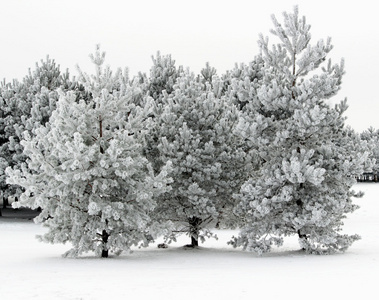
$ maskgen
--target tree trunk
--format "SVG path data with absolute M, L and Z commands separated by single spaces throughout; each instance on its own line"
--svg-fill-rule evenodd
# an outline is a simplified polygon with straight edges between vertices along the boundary
M 100 257 L 104 258 L 108 258 L 108 250 L 102 250 L 102 256 Z
M 109 235 L 106 230 L 103 230 L 102 233 L 102 241 L 103 245 L 102 256 L 100 257 L 104 258 L 107 258 L 108 256 L 107 242 L 108 242 Z
M 103 121 L 101 116 L 99 116 L 99 135 L 101 139 L 103 136 L 103 125 L 102 123 Z M 103 154 L 104 154 L 104 150 L 102 146 L 101 147 L 101 143 L 100 145 L 100 153 Z M 100 139 L 100 143 L 103 142 Z
M 197 247 L 198 247 L 199 231 L 199 227 L 198 227 L 201 223 L 201 219 L 197 217 L 191 217 L 193 218 L 189 218 L 190 231 L 191 237 L 191 244 L 187 246 L 194 248 Z
M 194 247 L 198 247 L 198 236 L 197 239 L 193 236 L 191 236 L 191 247 L 196 248 Z
M 8 198 L 7 197 L 3 197 L 3 207 L 4 209 L 7 208 L 8 202 Z
M 306 235 L 301 233 L 300 228 L 297 232 L 298 236 L 300 239 L 304 239 L 307 240 L 307 236 Z M 303 201 L 300 199 L 299 198 L 296 202 L 296 203 L 301 210 L 303 209 Z M 304 184 L 302 183 L 300 183 L 300 190 L 304 188 Z M 300 150 L 297 151 L 300 153 Z M 303 247 L 302 250 L 305 250 Z M 298 149 L 300 149 L 299 147 Z
M 300 230 L 300 228 L 297 232 L 299 238 L 302 239 L 307 240 L 307 235 L 306 234 L 302 234 Z M 303 247 L 301 250 L 305 251 L 306 249 Z

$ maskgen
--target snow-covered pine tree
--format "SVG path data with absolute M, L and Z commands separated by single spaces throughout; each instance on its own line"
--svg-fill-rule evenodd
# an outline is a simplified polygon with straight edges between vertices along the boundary
M 158 50 L 156 57 L 152 56 L 153 65 L 150 70 L 150 76 L 148 82 L 148 87 L 147 87 L 149 94 L 154 100 L 159 102 L 163 96 L 162 92 L 164 91 L 169 94 L 173 91 L 173 87 L 178 77 L 183 71 L 183 67 L 181 66 L 177 68 L 175 65 L 175 60 L 171 59 L 171 55 L 162 55 Z
M 12 83 L 6 83 L 4 79 L 0 89 L 1 113 L 0 129 L 1 143 L 0 161 L 2 165 L 0 179 L 0 186 L 4 197 L 13 196 L 17 196 L 20 192 L 19 186 L 7 185 L 4 172 L 6 166 L 16 167 L 21 165 L 25 160 L 25 156 L 22 154 L 23 148 L 20 144 L 23 131 L 28 130 L 33 136 L 33 130 L 46 122 L 54 109 L 58 94 L 54 91 L 60 86 L 65 85 L 72 88 L 72 83 L 68 81 L 69 76 L 68 72 L 62 74 L 57 64 L 47 56 L 47 60 L 41 60 L 41 64 L 37 63 L 33 71 L 29 70 L 29 74 L 20 82 L 14 79 Z
M 27 90 L 25 85 L 14 79 L 13 83 L 7 83 L 3 82 L 0 89 L 0 94 L 1 109 L 0 116 L 0 151 L 0 162 L 1 166 L 0 175 L 0 181 L 1 195 L 4 199 L 19 193 L 19 192 L 16 186 L 11 186 L 6 183 L 6 178 L 5 171 L 6 167 L 16 165 L 25 159 L 22 153 L 22 147 L 19 143 L 19 139 L 15 127 L 22 123 L 22 117 L 30 115 L 30 110 L 31 104 L 27 102 Z
M 35 220 L 45 225 L 49 230 L 45 235 L 39 237 L 40 240 L 52 243 L 62 243 L 71 242 L 73 248 L 64 256 L 76 256 L 89 251 L 94 251 L 98 256 L 107 257 L 110 250 L 117 254 L 124 250 L 129 250 L 132 245 L 147 245 L 153 238 L 159 228 L 150 222 L 150 213 L 155 207 L 155 197 L 169 189 L 169 161 L 159 174 L 154 174 L 153 169 L 142 153 L 144 134 L 150 122 L 147 117 L 151 106 L 141 107 L 134 104 L 135 94 L 140 92 L 137 86 L 130 82 L 125 74 L 119 70 L 114 75 L 109 67 L 103 68 L 105 53 L 101 53 L 98 46 L 96 53 L 91 57 L 96 69 L 96 75 L 90 76 L 80 71 L 80 80 L 91 95 L 91 99 L 77 101 L 77 93 L 70 91 L 65 93 L 61 90 L 56 109 L 47 123 L 35 130 L 35 136 L 31 137 L 27 132 L 22 144 L 25 148 L 24 154 L 28 156 L 27 164 L 20 170 L 7 169 L 9 183 L 18 184 L 26 189 L 17 205 L 33 208 L 42 207 L 42 212 Z
M 165 236 L 170 240 L 174 240 L 178 234 L 187 233 L 191 238 L 191 247 L 197 247 L 199 242 L 212 235 L 211 230 L 216 226 L 232 226 L 234 219 L 232 213 L 234 202 L 232 194 L 239 190 L 240 185 L 245 181 L 250 170 L 250 163 L 248 155 L 242 150 L 242 139 L 233 133 L 239 119 L 238 109 L 220 96 L 223 86 L 220 79 L 213 75 L 212 82 L 203 82 L 188 70 L 178 77 L 171 94 L 163 92 L 162 104 L 159 108 L 159 112 L 155 114 L 155 124 L 149 136 L 150 146 L 158 150 L 148 152 L 147 157 L 153 162 L 155 170 L 159 170 L 167 161 L 172 161 L 173 170 L 172 174 L 173 180 L 171 192 L 160 195 L 155 213 L 155 217 L 162 222 L 169 220 L 175 223 L 175 227 L 170 236 Z
M 259 253 L 269 251 L 273 244 L 280 246 L 285 236 L 298 235 L 301 247 L 310 253 L 330 253 L 344 251 L 360 236 L 340 233 L 346 214 L 354 211 L 358 207 L 352 203 L 352 198 L 361 195 L 350 190 L 356 181 L 355 177 L 363 172 L 368 155 L 366 142 L 356 143 L 357 134 L 344 126 L 345 118 L 343 114 L 347 107 L 346 100 L 333 108 L 325 101 L 338 93 L 344 71 L 344 63 L 334 65 L 330 62 L 320 70 L 321 65 L 325 60 L 332 47 L 330 39 L 326 41 L 321 40 L 315 45 L 311 45 L 310 26 L 306 24 L 306 17 L 300 18 L 296 6 L 292 14 L 284 13 L 284 22 L 282 26 L 273 15 L 274 28 L 271 32 L 279 38 L 280 43 L 269 49 L 268 39 L 261 36 L 259 42 L 264 62 L 264 76 L 255 96 L 249 100 L 254 108 L 253 114 L 248 117 L 242 118 L 239 127 L 241 132 L 251 141 L 262 161 L 262 166 L 243 186 L 236 198 L 240 201 L 234 212 L 242 219 L 240 235 L 232 240 L 232 244 Z

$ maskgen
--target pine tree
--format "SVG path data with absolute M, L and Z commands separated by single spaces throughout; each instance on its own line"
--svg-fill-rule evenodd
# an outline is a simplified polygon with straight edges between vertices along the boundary
M 269 49 L 268 38 L 260 37 L 259 44 L 264 62 L 263 77 L 256 93 L 247 94 L 253 110 L 242 118 L 239 127 L 243 135 L 251 141 L 252 146 L 260 158 L 262 165 L 243 186 L 236 197 L 239 202 L 234 212 L 242 219 L 240 235 L 232 240 L 231 244 L 259 253 L 269 251 L 273 245 L 281 245 L 285 236 L 298 235 L 301 247 L 309 253 L 330 253 L 344 251 L 355 241 L 359 239 L 358 235 L 341 234 L 343 219 L 358 207 L 352 203 L 352 198 L 362 195 L 351 190 L 356 181 L 355 177 L 363 172 L 367 159 L 367 143 L 357 143 L 359 137 L 350 128 L 346 128 L 343 114 L 347 108 L 346 99 L 333 108 L 325 101 L 338 93 L 344 72 L 344 63 L 332 65 L 330 61 L 326 66 L 320 69 L 332 47 L 330 38 L 325 42 L 321 39 L 315 46 L 311 45 L 310 26 L 306 24 L 306 17 L 300 18 L 296 6 L 292 14 L 284 13 L 284 22 L 282 26 L 273 15 L 274 28 L 271 32 L 279 38 L 280 43 Z
M 71 242 L 73 247 L 65 256 L 77 256 L 90 250 L 102 257 L 108 257 L 110 250 L 117 254 L 124 250 L 129 250 L 134 245 L 146 246 L 160 230 L 158 225 L 151 222 L 150 213 L 155 207 L 155 197 L 169 189 L 169 161 L 159 174 L 155 174 L 150 164 L 142 154 L 144 134 L 150 123 L 148 116 L 151 106 L 141 107 L 134 103 L 135 95 L 139 93 L 138 85 L 131 83 L 126 74 L 118 70 L 114 75 L 109 67 L 103 68 L 105 56 L 98 47 L 96 53 L 91 57 L 96 69 L 96 75 L 90 76 L 80 71 L 80 80 L 91 97 L 90 99 L 77 101 L 77 94 L 72 91 L 59 91 L 59 102 L 48 123 L 35 130 L 35 136 L 26 135 L 22 144 L 28 157 L 27 165 L 23 165 L 22 171 L 7 169 L 9 176 L 8 183 L 21 185 L 25 190 L 18 205 L 34 208 L 41 207 L 42 211 L 36 221 L 44 224 L 50 230 L 44 235 L 39 237 L 40 240 L 52 243 L 62 243 Z
M 20 142 L 22 140 L 24 131 L 28 131 L 30 135 L 34 135 L 34 130 L 48 121 L 53 110 L 55 109 L 58 96 L 56 89 L 62 87 L 66 90 L 80 90 L 80 88 L 76 83 L 69 80 L 69 72 L 61 73 L 59 66 L 47 56 L 47 60 L 41 60 L 40 64 L 36 63 L 36 67 L 33 71 L 29 70 L 29 74 L 23 78 L 21 82 L 15 80 L 11 83 L 6 83 L 4 80 L 0 88 L 0 100 L 1 104 L 0 125 L 0 146 L 1 150 L 0 155 L 1 166 L 0 173 L 0 186 L 2 193 L 5 198 L 9 196 L 18 196 L 21 191 L 19 186 L 6 184 L 6 177 L 4 171 L 7 166 L 14 167 L 19 167 L 24 163 L 26 158 L 23 154 L 23 148 Z
M 157 172 L 168 160 L 172 162 L 173 170 L 171 175 L 173 179 L 172 190 L 159 198 L 155 216 L 160 222 L 168 220 L 172 221 L 175 227 L 171 235 L 165 235 L 170 240 L 174 240 L 179 233 L 187 233 L 191 238 L 191 247 L 197 247 L 199 242 L 212 235 L 211 231 L 215 226 L 226 227 L 232 226 L 235 222 L 232 212 L 234 205 L 232 195 L 246 179 L 250 165 L 249 157 L 242 149 L 242 138 L 233 133 L 239 119 L 238 110 L 225 99 L 221 97 L 222 81 L 213 75 L 212 82 L 203 81 L 188 71 L 178 77 L 171 94 L 164 92 L 161 104 L 155 107 L 155 123 L 149 135 L 149 144 L 151 148 L 147 153 L 149 160 L 153 162 L 154 168 Z
M 171 59 L 171 55 L 161 55 L 158 50 L 156 57 L 152 56 L 153 65 L 150 70 L 150 75 L 147 88 L 150 96 L 157 102 L 161 100 L 163 96 L 163 91 L 168 94 L 172 93 L 174 84 L 179 76 L 183 71 L 183 67 L 181 65 L 178 69 L 175 65 L 175 60 Z
M 22 153 L 22 147 L 19 143 L 19 136 L 20 130 L 17 130 L 24 119 L 31 114 L 30 113 L 31 104 L 27 100 L 27 87 L 18 81 L 14 80 L 13 83 L 7 83 L 3 82 L 0 89 L 1 112 L 0 121 L 0 162 L 1 164 L 0 179 L 1 196 L 5 199 L 19 193 L 19 190 L 17 186 L 11 186 L 6 183 L 5 169 L 9 166 L 13 167 L 25 159 Z

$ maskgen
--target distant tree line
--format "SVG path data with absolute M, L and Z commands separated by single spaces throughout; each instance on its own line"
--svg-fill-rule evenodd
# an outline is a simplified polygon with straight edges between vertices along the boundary
M 367 142 L 370 148 L 370 158 L 374 163 L 374 164 L 371 171 L 370 172 L 366 172 L 358 176 L 357 181 L 360 182 L 379 182 L 379 131 L 372 127 L 371 127 L 361 133 L 361 138 L 362 140 Z

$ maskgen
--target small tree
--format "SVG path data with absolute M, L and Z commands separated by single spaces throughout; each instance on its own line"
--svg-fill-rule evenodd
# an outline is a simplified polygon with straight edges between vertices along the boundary
M 178 79 L 171 94 L 163 93 L 161 105 L 156 106 L 154 127 L 149 135 L 150 148 L 147 155 L 157 171 L 168 161 L 172 162 L 173 168 L 172 175 L 173 179 L 172 188 L 168 193 L 162 194 L 159 198 L 155 216 L 160 222 L 169 220 L 174 222 L 175 227 L 171 235 L 166 238 L 173 239 L 182 232 L 187 233 L 191 238 L 191 247 L 197 247 L 199 241 L 212 235 L 211 230 L 216 226 L 232 226 L 235 222 L 232 212 L 234 205 L 232 195 L 246 179 L 246 175 L 250 167 L 249 157 L 242 149 L 242 139 L 233 133 L 239 119 L 238 109 L 221 97 L 222 83 L 217 77 L 213 77 L 212 84 L 208 82 L 203 83 L 191 73 L 185 72 Z
M 378 181 L 379 167 L 379 130 L 376 130 L 372 127 L 369 128 L 361 133 L 361 139 L 367 142 L 370 146 L 371 151 L 370 152 L 370 158 L 371 160 L 375 160 L 375 163 L 372 169 L 372 170 L 374 174 L 374 181 Z
M 25 206 L 33 208 L 41 207 L 42 211 L 36 220 L 49 228 L 49 232 L 39 238 L 43 241 L 54 243 L 72 242 L 73 248 L 64 256 L 76 256 L 90 250 L 103 257 L 108 257 L 109 250 L 119 254 L 122 250 L 129 250 L 131 246 L 140 244 L 146 246 L 157 232 L 159 226 L 153 226 L 150 220 L 150 213 L 155 207 L 155 197 L 161 193 L 167 191 L 169 161 L 159 174 L 155 174 L 149 163 L 142 155 L 144 133 L 150 121 L 147 117 L 150 110 L 148 106 L 142 108 L 133 103 L 134 95 L 138 90 L 120 70 L 115 75 L 107 68 L 102 67 L 105 55 L 98 48 L 96 54 L 91 56 L 92 60 L 96 67 L 96 75 L 91 77 L 81 72 L 80 80 L 93 98 L 88 101 L 81 100 L 77 103 L 77 95 L 73 92 L 61 92 L 57 107 L 47 124 L 36 129 L 36 136 L 32 138 L 27 133 L 22 144 L 25 148 L 24 152 L 28 157 L 27 165 L 23 165 L 22 171 L 7 169 L 10 184 L 18 184 L 25 189 L 17 206 Z
M 158 50 L 156 57 L 152 56 L 153 64 L 150 70 L 150 75 L 147 88 L 150 96 L 157 102 L 161 100 L 163 96 L 163 90 L 169 95 L 173 90 L 174 85 L 177 79 L 183 71 L 182 67 L 177 68 L 175 65 L 175 60 L 171 59 L 171 55 L 161 55 Z
M 262 165 L 243 186 L 236 197 L 239 202 L 234 212 L 242 219 L 240 236 L 231 241 L 233 245 L 260 253 L 269 251 L 272 245 L 281 245 L 284 236 L 298 235 L 302 248 L 311 253 L 331 253 L 345 250 L 355 241 L 359 239 L 358 235 L 340 234 L 345 216 L 358 208 L 352 202 L 352 197 L 362 196 L 350 190 L 356 181 L 355 177 L 363 172 L 367 158 L 367 144 L 358 142 L 359 138 L 351 129 L 345 127 L 343 114 L 347 108 L 346 100 L 332 108 L 324 101 L 335 95 L 340 88 L 344 71 L 342 61 L 340 65 L 332 65 L 330 61 L 318 74 L 310 74 L 321 66 L 332 47 L 329 38 L 326 43 L 322 40 L 315 45 L 311 46 L 310 26 L 306 24 L 305 17 L 299 19 L 297 6 L 292 14 L 284 13 L 284 26 L 273 16 L 274 28 L 271 32 L 281 40 L 269 50 L 268 39 L 261 36 L 259 42 L 264 62 L 264 74 L 260 86 L 249 101 L 254 109 L 249 115 L 244 115 L 239 127 L 259 155 Z

